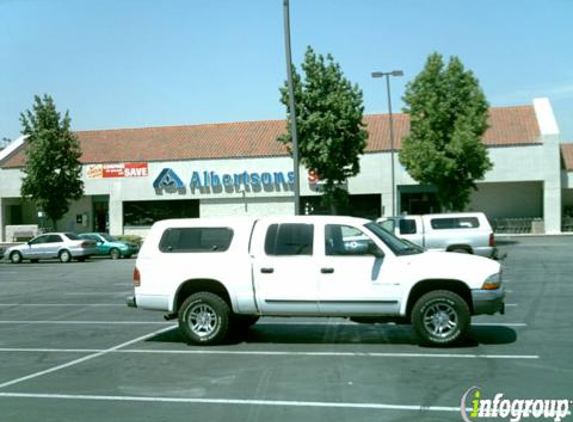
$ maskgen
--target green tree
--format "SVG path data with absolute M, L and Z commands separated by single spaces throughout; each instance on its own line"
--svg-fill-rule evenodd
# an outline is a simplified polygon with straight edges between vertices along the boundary
M 293 64 L 293 80 L 295 95 L 299 155 L 301 163 L 308 169 L 316 172 L 324 183 L 323 205 L 330 206 L 332 212 L 336 213 L 336 207 L 344 204 L 347 199 L 347 191 L 340 186 L 350 177 L 360 172 L 359 159 L 365 148 L 368 134 L 363 123 L 363 115 L 362 92 L 357 85 L 352 85 L 344 76 L 340 67 L 329 53 L 326 57 L 316 54 L 309 45 L 306 52 L 304 62 L 301 66 L 305 76 L 303 81 Z M 290 151 L 291 142 L 288 86 L 286 82 L 281 89 L 281 101 L 287 108 L 287 133 L 279 137 L 279 141 L 286 145 Z
M 22 134 L 27 136 L 26 141 L 26 164 L 23 171 L 25 175 L 21 187 L 21 196 L 30 199 L 52 222 L 55 230 L 57 226 L 57 222 L 69 209 L 71 201 L 79 199 L 83 194 L 83 183 L 80 178 L 81 174 L 81 164 L 79 160 L 82 153 L 77 139 L 70 129 L 70 119 L 68 111 L 62 119 L 56 108 L 53 100 L 48 94 L 42 97 L 36 95 L 32 111 L 28 110 L 20 115 L 20 119 L 23 127 Z
M 400 154 L 400 161 L 412 177 L 422 184 L 435 185 L 438 190 L 438 198 L 442 206 L 449 210 L 463 210 L 469 202 L 472 190 L 477 190 L 475 181 L 483 179 L 485 174 L 493 165 L 489 159 L 486 147 L 480 140 L 488 127 L 487 119 L 489 105 L 478 81 L 471 71 L 466 71 L 461 61 L 454 55 L 445 67 L 440 53 L 433 53 L 428 58 L 423 71 L 407 85 L 403 99 L 406 105 L 403 111 L 409 114 L 411 127 L 409 135 L 403 139 Z

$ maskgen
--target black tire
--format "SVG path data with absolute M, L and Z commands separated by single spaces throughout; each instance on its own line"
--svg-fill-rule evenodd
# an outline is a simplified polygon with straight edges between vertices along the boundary
M 31 259 L 31 261 L 30 259 L 31 263 L 38 263 L 39 261 L 39 259 Z
M 463 298 L 454 292 L 443 290 L 437 290 L 425 294 L 417 300 L 414 306 L 411 317 L 413 327 L 420 338 L 423 344 L 434 346 L 449 346 L 462 339 L 466 336 L 469 329 L 470 321 L 470 311 L 468 305 Z
M 12 252 L 10 255 L 10 261 L 15 264 L 21 263 L 23 260 L 22 256 L 20 252 Z
M 71 253 L 67 250 L 63 249 L 65 250 L 60 251 L 58 255 L 60 262 L 65 263 L 69 263 L 70 261 L 71 263 L 72 257 Z
M 208 292 L 198 292 L 186 299 L 179 311 L 179 326 L 186 339 L 193 344 L 206 345 L 210 345 L 222 343 L 227 337 L 229 331 L 231 311 L 227 303 L 221 298 L 215 294 Z
M 116 248 L 112 248 L 110 251 L 110 255 L 111 259 L 116 260 L 120 258 L 121 256 L 120 251 Z

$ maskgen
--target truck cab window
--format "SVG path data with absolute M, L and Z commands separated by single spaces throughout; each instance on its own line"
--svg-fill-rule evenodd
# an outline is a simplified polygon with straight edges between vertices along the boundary
M 400 234 L 405 235 L 412 234 L 416 234 L 416 221 L 412 219 L 404 219 L 400 220 Z
M 325 226 L 325 254 L 328 256 L 359 256 L 370 255 L 370 244 L 374 242 L 360 230 L 354 227 L 343 225 L 329 225 L 331 224 Z
M 283 224 L 273 224 L 268 227 L 265 242 L 265 253 L 268 255 L 280 256 L 299 255 L 312 255 L 313 251 L 313 244 L 314 226 L 310 224 L 296 224 L 287 223 Z
M 381 222 L 380 225 L 381 227 L 391 233 L 394 233 L 395 225 L 395 224 L 394 220 L 389 219 Z

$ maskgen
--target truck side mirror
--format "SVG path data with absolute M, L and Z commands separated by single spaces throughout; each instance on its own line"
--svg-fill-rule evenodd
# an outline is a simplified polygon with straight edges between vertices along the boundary
M 377 258 L 384 258 L 385 255 L 383 251 L 373 242 L 369 242 L 368 245 L 368 252 L 369 254 L 374 256 Z

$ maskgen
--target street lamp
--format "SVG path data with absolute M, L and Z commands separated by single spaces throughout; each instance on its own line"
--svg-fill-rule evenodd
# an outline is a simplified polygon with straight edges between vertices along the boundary
M 298 142 L 296 120 L 296 110 L 294 92 L 294 84 L 292 74 L 291 43 L 290 36 L 290 23 L 289 0 L 283 0 L 284 29 L 285 47 L 287 74 L 289 97 L 289 109 L 291 121 L 292 150 L 293 156 L 294 184 L 294 215 L 300 215 L 300 191 L 299 168 L 299 159 Z
M 372 77 L 375 78 L 386 77 L 387 92 L 389 115 L 390 140 L 391 152 L 391 175 L 392 197 L 392 215 L 396 215 L 395 186 L 394 152 L 393 122 L 392 115 L 391 97 L 390 86 L 390 81 L 389 83 L 390 76 L 399 77 L 403 76 L 403 70 L 395 70 L 390 72 L 372 72 Z

